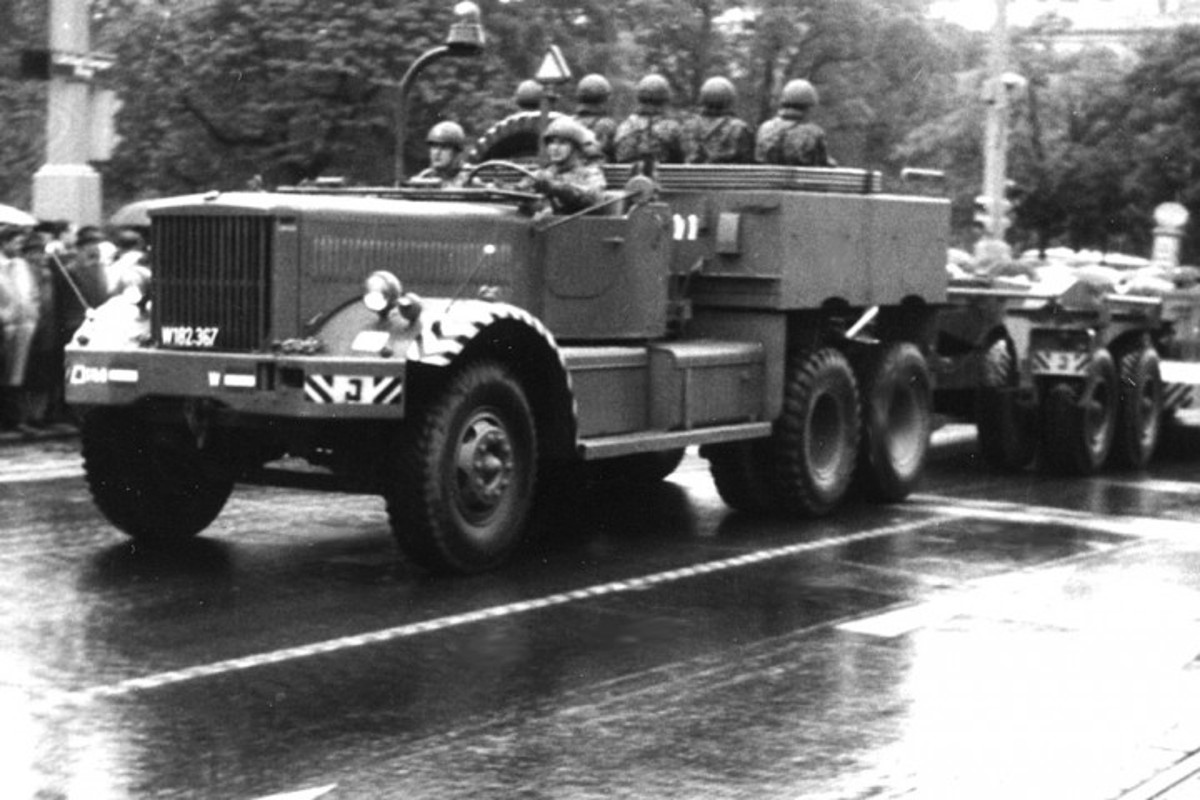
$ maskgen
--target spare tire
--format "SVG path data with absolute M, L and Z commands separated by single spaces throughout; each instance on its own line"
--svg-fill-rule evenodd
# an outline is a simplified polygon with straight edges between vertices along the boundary
M 539 154 L 542 115 L 540 111 L 525 111 L 508 116 L 488 128 L 467 151 L 466 158 L 467 163 L 477 164 L 489 160 L 536 161 Z M 565 116 L 561 112 L 550 111 L 547 120 L 553 120 Z

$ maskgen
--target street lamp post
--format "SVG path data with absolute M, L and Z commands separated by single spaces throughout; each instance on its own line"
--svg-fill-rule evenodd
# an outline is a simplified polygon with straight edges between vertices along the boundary
M 407 100 L 411 86 L 418 74 L 431 64 L 447 56 L 462 57 L 479 55 L 484 49 L 485 38 L 480 19 L 480 8 L 470 0 L 465 0 L 454 7 L 455 21 L 451 26 L 444 44 L 426 51 L 411 64 L 397 85 L 395 132 L 394 177 L 396 185 L 400 185 L 405 178 L 404 161 L 407 120 Z

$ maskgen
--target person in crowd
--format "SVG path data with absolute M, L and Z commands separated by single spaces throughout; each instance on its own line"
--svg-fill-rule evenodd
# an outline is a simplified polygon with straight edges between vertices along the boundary
M 701 164 L 707 163 L 718 164 L 752 163 L 754 159 L 754 134 L 748 124 L 735 115 L 736 90 L 732 82 L 725 77 L 717 76 L 706 80 L 700 90 L 701 113 L 689 119 L 683 126 L 683 146 L 686 163 Z
M 61 353 L 56 352 L 57 341 L 55 328 L 56 310 L 55 277 L 47 250 L 52 237 L 44 225 L 40 225 L 27 236 L 21 255 L 29 265 L 35 279 L 38 302 L 35 327 L 33 332 L 25 376 L 23 396 L 25 424 L 39 429 L 52 421 L 53 402 L 62 379 Z
M 26 228 L 7 227 L 0 232 L 0 323 L 3 358 L 3 368 L 0 372 L 0 426 L 27 431 L 32 417 L 25 384 L 30 352 L 39 313 L 38 281 L 33 269 L 22 255 L 27 234 Z
M 559 117 L 549 124 L 543 134 L 548 162 L 547 166 L 537 171 L 530 184 L 531 188 L 545 197 L 547 205 L 540 213 L 570 214 L 587 209 L 603 200 L 606 184 L 603 172 L 598 165 L 587 162 L 584 150 L 590 138 L 588 130 L 571 117 Z
M 67 269 L 83 298 L 76 298 L 74 305 L 78 307 L 76 315 L 81 324 L 88 308 L 95 308 L 103 304 L 110 296 L 109 279 L 109 270 L 117 251 L 116 247 L 98 227 L 89 225 L 80 228 L 75 237 L 75 256 Z
M 114 257 L 111 263 L 106 266 L 106 277 L 109 296 L 115 294 L 125 274 L 137 267 L 147 266 L 147 254 L 145 237 L 137 230 L 129 225 L 116 230 L 113 239 L 116 248 Z
M 784 85 L 779 97 L 777 116 L 762 123 L 757 132 L 755 148 L 755 158 L 759 163 L 822 167 L 834 165 L 827 153 L 824 129 L 808 120 L 809 112 L 818 104 L 818 95 L 814 86 L 807 80 L 795 79 Z
M 681 128 L 678 122 L 667 113 L 671 95 L 670 86 L 666 78 L 658 74 L 648 74 L 636 84 L 637 110 L 618 125 L 614 142 L 614 157 L 617 162 L 628 163 L 652 161 L 656 163 L 683 163 L 683 155 Z
M 463 186 L 467 176 L 463 162 L 463 154 L 466 144 L 466 135 L 464 130 L 458 123 L 451 121 L 442 121 L 433 126 L 427 135 L 426 142 L 429 147 L 430 166 L 413 178 L 414 183 L 436 184 L 439 188 L 455 188 Z
M 617 122 L 609 115 L 608 105 L 612 92 L 611 83 L 602 75 L 593 73 L 582 77 L 576 89 L 576 100 L 577 104 L 574 116 L 576 120 L 594 135 L 595 143 L 585 154 L 585 158 L 594 162 L 613 161 L 615 156 L 614 146 L 617 128 Z

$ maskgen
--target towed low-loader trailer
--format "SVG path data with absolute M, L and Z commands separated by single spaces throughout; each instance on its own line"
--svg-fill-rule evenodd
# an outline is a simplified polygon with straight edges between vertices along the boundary
M 662 167 L 654 184 L 610 170 L 610 186 L 625 186 L 585 213 L 547 217 L 533 213 L 535 197 L 499 184 L 496 175 L 521 166 L 484 163 L 463 189 L 313 188 L 189 196 L 152 211 L 152 277 L 95 311 L 67 348 L 68 400 L 81 411 L 85 469 L 94 500 L 111 522 L 139 542 L 162 542 L 198 534 L 218 515 L 237 482 L 296 484 L 381 494 L 402 552 L 433 570 L 470 572 L 500 565 L 520 545 L 539 487 L 590 462 L 633 480 L 658 480 L 671 472 L 687 446 L 700 445 L 723 499 L 740 510 L 806 516 L 830 513 L 859 485 L 865 496 L 888 502 L 903 499 L 920 480 L 929 444 L 933 383 L 929 368 L 937 307 L 946 300 L 945 256 L 949 215 L 946 201 L 883 193 L 874 172 L 749 166 Z

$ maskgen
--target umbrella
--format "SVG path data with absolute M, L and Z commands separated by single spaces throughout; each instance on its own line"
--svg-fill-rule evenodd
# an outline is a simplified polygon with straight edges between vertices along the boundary
M 37 225 L 38 221 L 35 217 L 15 207 L 7 205 L 0 204 L 0 225 L 9 225 L 23 227 L 32 227 Z

